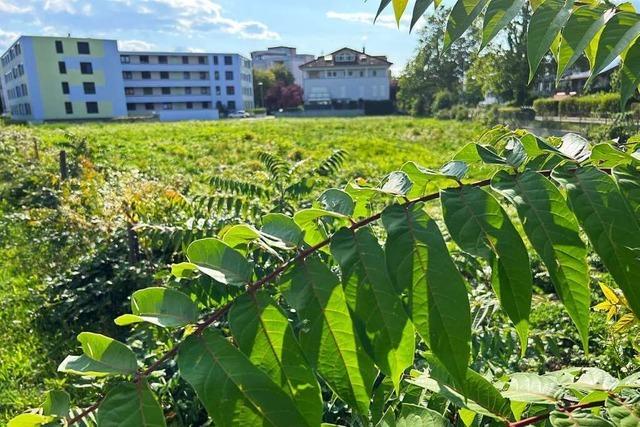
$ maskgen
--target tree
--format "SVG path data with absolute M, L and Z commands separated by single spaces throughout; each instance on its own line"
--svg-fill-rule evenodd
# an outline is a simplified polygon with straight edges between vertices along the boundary
M 261 106 L 271 110 L 283 108 L 293 108 L 303 104 L 302 89 L 294 83 L 295 80 L 293 75 L 287 68 L 282 65 L 277 65 L 269 70 L 254 70 L 254 94 L 261 101 L 256 104 L 264 103 Z M 259 98 L 264 97 L 264 99 Z
M 278 82 L 275 86 L 271 87 L 268 91 L 265 100 L 265 106 L 270 110 L 284 109 L 297 107 L 303 103 L 303 91 L 301 87 L 295 84 L 286 85 L 282 82 Z

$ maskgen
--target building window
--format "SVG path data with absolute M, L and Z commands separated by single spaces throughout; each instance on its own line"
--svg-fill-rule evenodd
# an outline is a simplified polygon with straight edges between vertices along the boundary
M 152 103 L 146 103 L 145 105 L 145 109 L 148 110 L 154 110 L 154 104 Z
M 171 93 L 171 89 L 167 87 L 163 87 L 162 90 L 162 94 L 165 95 L 170 95 Z
M 226 71 L 225 74 L 225 79 L 228 80 L 233 80 L 234 78 L 233 71 Z
M 220 80 L 220 73 L 219 71 L 215 71 L 214 74 L 214 79 L 216 80 Z
M 151 79 L 151 73 L 149 72 L 142 72 L 141 75 L 142 79 L 149 80 L 147 79 Z
M 190 80 L 190 72 L 183 72 L 183 79 L 186 80 Z
M 193 109 L 193 103 L 191 102 L 187 102 L 186 105 L 186 109 Z
M 233 65 L 233 60 L 232 56 L 228 55 L 227 54 L 224 58 L 224 64 L 227 65 Z
M 203 102 L 202 104 L 202 108 L 205 109 L 209 109 L 211 108 L 211 104 L 208 102 Z
M 216 86 L 215 91 L 216 89 L 216 95 L 219 96 L 221 95 L 221 88 L 220 86 Z
M 162 108 L 164 110 L 172 110 L 173 108 L 173 104 L 171 103 L 163 103 Z
M 94 82 L 83 82 L 84 95 L 85 94 L 96 94 L 96 87 Z
M 25 111 L 26 115 L 30 115 L 32 114 L 31 107 L 30 103 L 26 103 L 24 104 L 25 106 Z
M 133 77 L 132 72 L 128 71 L 124 71 L 123 74 L 123 79 L 127 80 L 131 80 Z
M 151 88 L 143 88 L 143 95 L 153 95 L 153 89 Z
M 377 70 L 373 70 L 372 72 L 372 76 L 375 76 L 373 77 L 377 76 Z
M 206 72 L 200 72 L 200 80 L 207 80 L 208 77 Z
M 62 93 L 64 94 L 68 94 L 70 93 L 69 84 L 68 82 L 63 82 L 61 83 L 62 87 Z
M 128 87 L 126 88 L 125 89 L 125 95 L 128 96 L 134 96 L 135 94 L 134 88 Z
M 89 43 L 87 42 L 77 42 L 77 46 L 78 54 L 83 54 L 88 55 L 90 54 L 90 50 Z
M 127 103 L 127 110 L 130 111 L 135 111 L 136 109 L 136 104 L 134 103 Z
M 190 95 L 192 94 L 192 88 L 190 87 L 186 87 L 185 90 L 185 94 Z
M 189 57 L 187 56 L 182 56 L 182 64 L 189 64 Z
M 55 40 L 55 45 L 56 53 L 61 54 L 65 53 L 64 52 L 63 45 L 62 41 L 58 40 L 56 42 Z
M 208 87 L 201 87 L 200 89 L 200 93 L 203 95 L 207 95 L 210 94 L 210 88 Z
M 167 64 L 168 62 L 168 57 L 163 55 L 158 57 L 158 62 L 161 64 Z
M 149 62 L 149 56 L 147 55 L 141 55 L 139 58 L 139 62 L 143 64 L 148 64 Z
M 22 89 L 23 96 L 28 96 L 28 92 L 26 84 L 23 84 L 21 85 Z
M 206 64 L 206 57 L 202 56 L 199 56 L 198 59 L 198 63 L 202 65 L 202 64 Z
M 73 114 L 73 106 L 71 102 L 65 102 L 65 110 L 66 114 Z
M 129 64 L 130 62 L 130 56 L 128 55 L 121 55 L 120 58 L 121 63 L 124 64 Z
M 67 73 L 66 64 L 64 61 L 59 61 L 58 63 L 59 73 L 61 74 L 65 74 Z
M 93 72 L 92 63 L 88 62 L 81 62 L 80 65 L 81 74 L 89 75 L 94 73 Z
M 235 111 L 236 109 L 236 102 L 234 101 L 229 101 L 228 100 L 227 105 L 228 110 Z
M 218 65 L 219 64 L 219 60 L 218 56 L 213 56 L 213 61 L 214 65 Z
M 98 104 L 97 102 L 86 102 L 86 109 L 88 114 L 97 114 L 99 113 Z
M 229 95 L 235 95 L 235 87 L 233 86 L 227 86 L 226 89 L 226 94 Z
M 169 79 L 169 73 L 167 72 L 161 72 L 160 74 L 160 78 L 163 79 Z

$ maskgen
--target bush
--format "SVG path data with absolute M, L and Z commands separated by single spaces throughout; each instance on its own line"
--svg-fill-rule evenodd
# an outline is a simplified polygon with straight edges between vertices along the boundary
M 545 116 L 558 116 L 558 107 L 559 101 L 552 98 L 538 98 L 533 103 L 533 107 L 535 111 L 538 115 Z
M 620 95 L 617 93 L 598 93 L 576 97 L 568 97 L 558 100 L 550 98 L 538 99 L 534 102 L 534 109 L 539 115 L 546 116 L 562 116 L 593 117 L 608 116 L 620 112 Z
M 388 100 L 383 101 L 364 101 L 364 109 L 365 115 L 390 115 L 394 113 L 394 106 L 392 102 Z
M 436 93 L 433 100 L 431 109 L 433 113 L 437 113 L 438 111 L 446 109 L 450 109 L 456 102 L 455 95 L 448 90 L 441 90 Z
M 249 111 L 255 115 L 262 115 L 267 113 L 267 112 L 266 108 L 255 108 Z

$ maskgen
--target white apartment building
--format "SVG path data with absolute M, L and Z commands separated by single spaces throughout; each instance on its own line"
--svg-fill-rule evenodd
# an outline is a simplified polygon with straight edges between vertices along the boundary
M 315 55 L 305 54 L 297 54 L 297 48 L 282 46 L 270 47 L 266 50 L 252 52 L 251 56 L 254 69 L 261 70 L 268 70 L 273 68 L 278 65 L 284 66 L 293 74 L 296 84 L 302 86 L 303 82 L 303 73 L 300 69 L 300 66 L 315 59 Z
M 392 64 L 387 60 L 386 56 L 374 56 L 348 48 L 343 48 L 331 54 L 319 57 L 299 67 L 303 73 L 304 104 L 328 105 L 333 102 L 343 102 L 382 101 L 390 99 L 390 68 Z

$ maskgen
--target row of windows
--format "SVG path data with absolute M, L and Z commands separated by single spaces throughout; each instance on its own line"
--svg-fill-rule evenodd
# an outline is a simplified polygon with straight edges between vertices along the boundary
M 12 60 L 21 55 L 21 48 L 20 43 L 17 43 L 9 49 L 6 54 L 2 56 L 1 60 L 2 66 L 7 66 Z
M 12 68 L 12 70 L 5 73 L 4 78 L 5 83 L 7 83 L 24 75 L 24 68 L 23 64 L 18 64 L 18 65 Z
M 175 80 L 189 80 L 194 79 L 205 80 L 209 80 L 210 76 L 209 72 L 200 72 L 196 73 L 192 72 L 174 72 L 172 73 L 167 71 L 159 72 L 153 72 L 145 71 L 139 72 L 123 71 L 123 80 L 168 80 L 170 79 Z M 225 71 L 225 80 L 229 81 L 234 80 L 234 75 L 233 71 Z M 214 71 L 214 80 L 220 80 L 221 75 L 219 71 Z
M 23 103 L 21 104 L 13 105 L 10 110 L 12 115 L 30 116 L 32 113 L 31 107 L 30 103 Z
M 172 87 L 152 88 L 148 87 L 142 88 L 125 87 L 125 96 L 143 96 L 166 95 L 211 95 L 211 88 L 207 86 L 208 87 L 183 87 L 185 88 L 178 87 L 170 88 Z M 225 93 L 228 95 L 235 95 L 236 93 L 235 86 L 225 86 Z M 243 88 L 243 94 L 250 96 L 252 96 L 252 88 Z M 222 90 L 221 86 L 215 86 L 215 92 L 217 96 L 222 95 Z M 249 89 L 250 93 L 246 93 L 245 89 Z
M 211 102 L 188 102 L 184 103 L 142 103 L 138 104 L 134 103 L 127 103 L 127 111 L 136 111 L 141 110 L 152 111 L 161 109 L 163 110 L 186 109 L 190 110 L 193 109 L 211 109 Z
M 243 87 L 242 90 L 243 95 L 246 96 L 253 96 L 253 88 L 251 87 Z
M 88 42 L 83 42 L 79 41 L 78 43 L 77 41 L 77 53 L 79 54 L 86 55 L 90 55 L 90 46 Z M 56 40 L 55 43 L 55 50 L 57 54 L 62 54 L 64 53 L 64 49 L 63 42 L 60 40 Z
M 197 64 L 202 65 L 206 65 L 210 62 L 208 56 L 186 56 L 150 55 L 121 55 L 120 60 L 122 64 L 170 64 L 182 64 L 187 65 L 196 63 L 190 58 L 196 58 Z M 229 55 L 226 55 L 222 57 L 224 65 L 233 65 L 233 56 Z M 220 61 L 219 56 L 213 55 L 213 65 L 219 65 Z
M 85 105 L 85 109 L 87 114 L 97 114 L 99 113 L 99 109 L 98 104 L 97 102 L 86 102 Z M 64 105 L 66 114 L 70 114 L 69 115 L 74 113 L 74 109 L 73 104 L 72 102 L 65 102 Z
M 96 94 L 96 86 L 94 82 L 83 82 L 83 93 L 89 95 Z M 62 92 L 63 94 L 68 95 L 70 92 L 70 87 L 68 82 L 61 82 Z
M 20 85 L 10 89 L 7 91 L 9 100 L 10 99 L 14 99 L 19 98 L 24 96 L 28 96 L 27 84 L 22 84 Z
M 307 72 L 307 77 L 311 79 L 326 78 L 333 78 L 356 77 L 383 77 L 385 74 L 383 70 L 347 70 L 325 71 L 319 71 L 313 70 Z
M 91 62 L 80 62 L 80 68 L 81 74 L 88 75 L 94 74 L 93 73 L 93 67 Z M 58 69 L 60 74 L 67 74 L 67 69 L 65 61 L 59 61 L 58 64 Z

